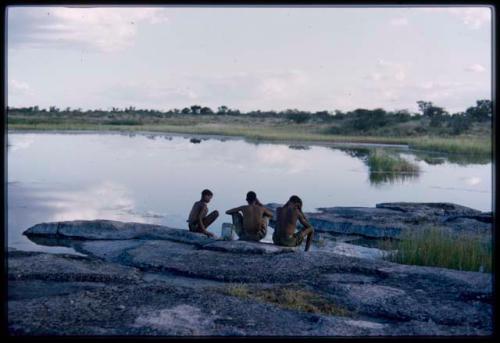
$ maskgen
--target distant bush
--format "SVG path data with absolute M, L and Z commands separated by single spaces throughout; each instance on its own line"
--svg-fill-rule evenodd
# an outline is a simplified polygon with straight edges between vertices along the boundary
M 310 113 L 306 112 L 293 112 L 291 113 L 287 113 L 287 119 L 299 124 L 307 122 L 310 120 L 312 115 Z
M 337 126 L 332 126 L 325 130 L 325 133 L 330 134 L 334 134 L 332 135 L 339 134 L 343 134 L 344 132 L 345 131 L 341 128 Z

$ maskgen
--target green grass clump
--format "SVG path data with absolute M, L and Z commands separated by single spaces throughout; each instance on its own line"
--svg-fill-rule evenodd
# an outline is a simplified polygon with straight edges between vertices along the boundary
M 383 241 L 381 248 L 396 251 L 385 257 L 390 261 L 403 264 L 429 266 L 441 267 L 467 271 L 478 271 L 491 272 L 492 268 L 492 250 L 491 239 L 483 235 L 468 233 L 454 233 L 447 228 L 431 227 L 426 227 L 421 230 L 417 230 L 410 232 L 405 232 L 400 238 L 400 240 L 388 241 Z
M 381 149 L 375 149 L 369 153 L 367 161 L 369 172 L 370 182 L 376 184 L 384 182 L 391 182 L 397 180 L 404 180 L 408 178 L 418 177 L 420 170 L 419 166 L 404 159 L 397 155 L 390 154 Z
M 293 287 L 283 288 L 266 288 L 258 289 L 250 288 L 246 285 L 242 284 L 234 284 L 227 287 L 224 291 L 226 294 L 246 299 L 253 299 L 262 302 L 274 304 L 280 307 L 292 310 L 313 313 L 319 313 L 328 315 L 343 316 L 348 316 L 353 314 L 346 309 L 330 302 L 329 300 L 320 295 L 306 290 L 298 289 Z

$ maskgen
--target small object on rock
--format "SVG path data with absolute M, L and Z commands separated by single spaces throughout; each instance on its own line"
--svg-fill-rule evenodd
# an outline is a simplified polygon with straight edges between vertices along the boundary
M 234 225 L 230 223 L 223 223 L 222 226 L 221 234 L 221 238 L 224 240 L 234 240 Z

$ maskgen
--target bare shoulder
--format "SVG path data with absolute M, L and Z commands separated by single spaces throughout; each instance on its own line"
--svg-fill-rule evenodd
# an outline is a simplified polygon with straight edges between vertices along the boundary
M 201 210 L 202 209 L 206 207 L 207 207 L 206 203 L 204 203 L 204 202 L 200 200 L 200 201 L 195 202 L 194 204 L 194 208 Z

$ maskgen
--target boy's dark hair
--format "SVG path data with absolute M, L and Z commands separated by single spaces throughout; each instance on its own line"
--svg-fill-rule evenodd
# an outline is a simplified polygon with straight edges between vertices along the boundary
M 249 191 L 246 196 L 246 200 L 249 202 L 252 202 L 256 200 L 257 198 L 256 193 L 252 191 Z
M 294 195 L 292 195 L 289 200 L 289 202 L 302 205 L 302 201 L 298 196 Z
M 209 196 L 213 196 L 213 194 L 210 190 L 206 189 L 204 190 L 203 190 L 201 194 L 202 196 L 202 197 L 207 195 Z

